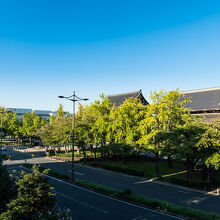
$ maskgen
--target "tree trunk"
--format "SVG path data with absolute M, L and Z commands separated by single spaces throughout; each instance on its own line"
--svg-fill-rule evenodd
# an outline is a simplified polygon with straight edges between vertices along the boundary
M 97 158 L 97 154 L 96 149 L 93 149 L 94 154 L 95 158 L 96 160 Z
M 101 160 L 103 160 L 103 151 L 101 150 L 100 154 L 101 152 Z
M 171 157 L 169 154 L 168 159 L 168 167 L 171 168 L 173 167 Z
M 30 137 L 30 146 L 32 146 L 32 137 Z
M 210 166 L 208 166 L 207 169 L 207 181 L 210 182 Z
M 190 158 L 187 158 L 187 170 L 188 182 L 191 187 L 192 184 L 192 174 L 191 163 Z
M 84 157 L 84 162 L 86 162 L 86 153 L 85 148 L 82 148 Z
M 159 177 L 160 176 L 159 167 L 159 154 L 157 151 L 156 156 L 156 176 Z

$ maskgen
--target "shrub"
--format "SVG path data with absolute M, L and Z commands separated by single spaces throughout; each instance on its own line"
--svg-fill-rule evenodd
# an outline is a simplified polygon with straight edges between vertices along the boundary
M 0 213 L 5 210 L 6 210 L 6 206 L 7 204 L 10 200 L 16 193 L 16 192 L 15 186 L 12 180 L 6 167 L 2 165 L 2 163 L 0 160 L 0 199 Z
M 22 170 L 21 175 L 16 183 L 18 188 L 18 192 L 17 197 L 8 204 L 8 208 L 5 212 L 0 215 L 0 219 L 13 220 L 26 220 L 33 219 L 31 220 L 46 219 L 52 219 L 56 220 L 63 219 L 72 219 L 70 213 L 62 210 L 57 207 L 55 194 L 51 192 L 53 188 L 48 184 L 48 180 L 45 178 L 45 174 L 47 174 L 49 170 L 45 170 L 42 172 L 40 172 L 40 168 L 38 166 L 34 165 L 32 169 L 33 173 L 27 173 Z
M 136 169 L 132 169 L 125 167 L 117 166 L 109 164 L 102 163 L 98 162 L 90 162 L 89 165 L 97 167 L 99 167 L 110 170 L 119 172 L 123 172 L 129 174 L 139 176 L 144 176 L 144 172 Z

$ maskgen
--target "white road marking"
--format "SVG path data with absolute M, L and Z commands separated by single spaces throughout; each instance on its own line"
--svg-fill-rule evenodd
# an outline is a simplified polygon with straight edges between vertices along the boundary
M 80 173 L 75 171 L 74 174 L 76 174 L 84 176 L 84 174 Z M 68 173 L 72 173 L 72 170 L 68 170 Z
M 175 216 L 165 213 L 151 209 L 134 204 L 121 200 L 115 198 L 102 194 L 98 193 L 88 189 L 72 184 L 61 180 L 47 175 L 45 175 L 49 178 L 57 181 L 68 185 L 73 187 L 78 188 L 85 191 L 101 196 L 109 199 L 112 200 L 132 206 L 138 208 L 153 212 L 159 214 L 174 218 L 175 219 L 183 220 L 185 219 Z M 20 166 L 25 169 L 29 170 L 31 170 L 27 168 Z
M 123 177 L 130 178 L 137 178 L 137 177 L 124 174 L 122 174 Z
M 195 203 L 196 204 L 200 203 L 200 202 L 205 200 L 208 198 L 204 197 L 206 198 L 202 197 L 196 197 L 187 201 L 187 204 Z
M 58 192 L 54 190 L 53 190 L 56 194 L 60 195 L 69 199 L 81 205 L 91 208 L 104 213 L 106 214 L 110 213 L 106 211 L 95 207 L 90 205 L 83 202 L 81 202 L 70 197 Z
M 84 176 L 84 174 L 74 171 L 76 172 L 73 173 Z

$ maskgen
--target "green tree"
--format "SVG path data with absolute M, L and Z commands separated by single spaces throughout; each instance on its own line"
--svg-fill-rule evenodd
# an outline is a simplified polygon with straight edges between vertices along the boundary
M 110 110 L 112 105 L 107 97 L 106 97 L 102 94 L 101 96 L 100 94 L 101 101 L 96 100 L 95 102 L 91 104 L 90 108 L 94 118 L 95 119 L 93 124 L 92 127 L 93 136 L 95 143 L 103 145 L 106 145 L 107 139 L 108 128 L 109 124 L 109 120 Z
M 156 138 L 158 133 L 172 130 L 174 128 L 184 123 L 189 114 L 187 109 L 183 107 L 189 100 L 179 93 L 178 90 L 174 91 L 166 92 L 162 90 L 158 92 L 151 93 L 150 100 L 151 98 L 151 104 L 147 106 L 147 110 L 143 120 L 140 123 L 139 129 L 141 133 L 141 137 L 138 143 L 146 149 L 154 152 L 156 160 L 156 172 L 159 176 L 159 155 L 162 150 L 167 153 L 170 158 L 172 152 L 170 148 L 169 142 L 157 142 L 162 139 Z
M 210 125 L 205 124 L 207 131 L 206 132 L 202 134 L 201 138 L 198 144 L 197 143 L 198 150 L 203 152 L 204 154 L 204 160 L 203 160 L 206 164 L 207 166 L 214 165 L 216 169 L 219 169 L 220 163 L 220 126 L 216 124 Z
M 58 151 L 61 146 L 69 145 L 71 144 L 72 128 L 72 117 L 68 116 L 66 116 L 64 117 L 56 118 L 56 119 L 50 122 L 50 124 L 46 124 L 39 130 L 39 134 L 43 142 L 46 146 L 53 146 L 55 153 Z
M 75 138 L 76 144 L 82 151 L 84 156 L 84 160 L 86 160 L 86 150 L 90 150 L 92 155 L 92 153 L 94 153 L 96 158 L 96 150 L 93 149 L 93 145 L 95 142 L 95 140 L 93 130 L 94 127 L 93 127 L 96 120 L 96 116 L 95 116 L 93 107 L 86 105 L 84 108 L 79 102 L 79 106 L 78 111 L 75 116 Z
M 41 127 L 45 125 L 47 123 L 45 119 L 41 116 L 40 115 L 36 115 L 34 111 L 31 113 L 27 113 L 22 116 L 22 129 L 21 129 L 24 136 L 28 136 L 30 139 L 31 147 L 32 145 L 32 138 L 37 135 Z
M 0 120 L 3 119 L 3 125 L 2 123 L 3 127 L 3 131 L 8 135 L 11 135 L 16 136 L 16 133 L 18 129 L 19 131 L 18 125 L 19 127 L 18 119 L 17 121 L 16 113 L 8 112 L 6 108 L 2 107 L 0 107 L 0 113 L 1 111 L 0 118 L 1 116 Z
M 11 220 L 26 220 L 33 219 L 31 220 L 46 219 L 72 219 L 67 213 L 63 212 L 59 212 L 56 207 L 56 198 L 54 193 L 52 193 L 53 188 L 48 184 L 48 180 L 45 178 L 45 174 L 47 174 L 48 170 L 41 172 L 39 171 L 39 167 L 33 166 L 33 173 L 27 173 L 22 170 L 21 175 L 16 183 L 18 188 L 18 192 L 17 197 L 8 204 L 8 210 L 0 215 L 0 219 Z
M 56 136 L 56 141 L 58 145 L 66 145 L 71 144 L 72 136 L 72 117 L 68 116 L 66 116 L 62 118 L 58 118 L 53 124 L 53 127 L 55 131 L 54 132 L 55 138 Z
M 12 199 L 15 194 L 15 187 L 13 182 L 6 167 L 2 165 L 2 162 L 0 158 L 0 199 L 0 213 L 1 213 L 6 210 L 7 204 L 10 200 L 11 199 Z
M 218 126 L 216 125 L 211 126 L 205 123 L 203 123 L 195 118 L 191 117 L 184 125 L 181 125 L 169 131 L 164 131 L 157 134 L 156 138 L 159 143 L 167 142 L 169 145 L 177 159 L 186 159 L 187 163 L 187 170 L 189 182 L 190 185 L 192 182 L 192 176 L 194 169 L 198 162 L 205 163 L 209 166 L 210 164 L 214 164 L 217 170 L 219 164 L 220 142 L 220 134 Z
M 62 105 L 60 104 L 57 110 L 57 115 L 51 116 L 49 124 L 45 124 L 39 131 L 39 135 L 40 135 L 43 142 L 46 146 L 53 146 L 55 153 L 59 150 L 61 146 L 62 146 L 70 145 L 71 143 L 72 137 L 71 139 L 72 133 L 72 117 L 64 111 Z
M 195 166 L 199 160 L 204 158 L 204 152 L 198 150 L 198 146 L 202 136 L 206 132 L 206 128 L 200 124 L 199 125 L 196 121 L 194 122 L 188 122 L 185 124 L 173 129 L 170 131 L 165 131 L 161 133 L 166 136 L 162 139 L 168 140 L 170 146 L 175 150 L 175 154 L 176 158 L 182 160 L 182 159 L 186 159 L 187 165 L 187 172 L 190 186 L 192 182 L 192 174 Z
M 146 107 L 142 104 L 140 100 L 135 98 L 132 98 L 128 99 L 121 105 L 117 108 L 112 108 L 111 110 L 110 117 L 111 121 L 110 122 L 108 140 L 110 140 L 110 142 L 121 143 L 136 146 L 137 142 L 139 139 L 141 134 L 139 129 L 138 128 L 140 121 L 144 119 L 144 115 L 146 111 Z
M 17 114 L 12 112 L 10 113 L 5 114 L 4 121 L 4 126 L 7 130 L 7 134 L 13 136 L 15 141 L 15 137 L 21 137 L 22 133 L 21 135 L 21 120 L 20 122 L 17 118 Z

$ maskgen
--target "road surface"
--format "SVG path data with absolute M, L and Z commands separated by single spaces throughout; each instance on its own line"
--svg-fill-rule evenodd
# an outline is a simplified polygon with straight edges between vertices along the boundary
M 148 197 L 165 201 L 178 205 L 184 206 L 188 206 L 208 212 L 212 212 L 220 214 L 220 196 L 211 195 L 206 192 L 187 189 L 189 188 L 180 187 L 152 182 L 145 178 L 138 177 L 127 175 L 120 173 L 109 171 L 102 169 L 76 164 L 75 169 L 75 178 L 77 179 L 88 180 L 95 183 L 104 185 L 120 190 L 131 189 L 135 194 L 147 196 Z M 30 155 L 18 152 L 13 151 L 9 151 L 9 152 L 13 159 L 12 162 L 7 162 L 8 166 L 15 164 L 20 164 L 26 162 L 24 161 L 33 163 L 33 160 L 43 166 L 64 174 L 71 176 L 71 164 L 47 158 L 38 158 L 32 159 Z
M 66 182 L 60 180 L 52 177 L 47 176 L 50 184 L 54 186 L 54 192 L 56 193 L 58 204 L 63 208 L 67 208 L 71 210 L 72 215 L 73 219 L 84 220 L 90 219 L 101 220 L 113 220 L 117 219 L 124 220 L 160 220 L 182 220 L 183 218 L 172 215 L 154 210 L 153 210 L 136 205 L 100 194 Z M 24 170 L 30 173 L 30 170 L 17 164 L 11 165 L 9 167 L 10 170 L 15 170 L 19 171 Z

